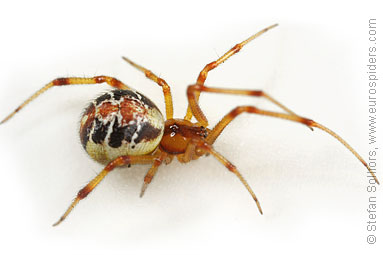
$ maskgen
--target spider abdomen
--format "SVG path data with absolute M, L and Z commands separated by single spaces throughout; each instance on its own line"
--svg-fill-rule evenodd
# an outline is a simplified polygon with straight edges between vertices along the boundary
M 130 90 L 113 90 L 102 95 L 94 100 L 86 109 L 81 119 L 80 132 L 80 137 L 83 147 L 92 158 L 99 162 L 104 163 L 111 161 L 119 156 L 130 155 L 144 155 L 153 151 L 158 145 L 163 135 L 164 129 L 164 122 L 162 114 L 152 101 L 138 92 Z

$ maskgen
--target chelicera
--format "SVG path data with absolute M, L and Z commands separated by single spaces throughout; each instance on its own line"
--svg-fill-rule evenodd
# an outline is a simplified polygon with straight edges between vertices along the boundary
M 214 69 L 240 50 L 245 45 L 278 24 L 274 24 L 260 31 L 232 48 L 217 60 L 206 65 L 200 73 L 195 84 L 188 86 L 187 90 L 188 108 L 185 117 L 181 119 L 173 117 L 173 105 L 170 87 L 166 82 L 147 69 L 124 57 L 123 59 L 146 75 L 146 77 L 158 84 L 162 88 L 166 109 L 166 121 L 162 116 L 161 112 L 151 100 L 113 77 L 105 76 L 98 76 L 90 78 L 80 78 L 76 77 L 60 78 L 53 80 L 29 98 L 4 119 L 0 124 L 2 124 L 8 120 L 16 113 L 41 94 L 52 87 L 79 84 L 95 84 L 106 83 L 115 89 L 96 98 L 85 110 L 81 119 L 80 130 L 80 137 L 83 147 L 93 159 L 105 165 L 104 169 L 82 189 L 78 193 L 76 197 L 62 216 L 53 226 L 60 224 L 70 213 L 75 206 L 83 199 L 103 180 L 105 176 L 117 167 L 139 164 L 147 164 L 152 165 L 144 178 L 140 196 L 142 196 L 155 175 L 160 165 L 170 163 L 175 156 L 180 162 L 185 163 L 199 158 L 204 155 L 210 154 L 214 157 L 230 171 L 236 175 L 252 196 L 261 214 L 262 210 L 259 201 L 249 185 L 234 165 L 222 155 L 214 149 L 213 144 L 227 125 L 242 113 L 251 113 L 283 119 L 304 124 L 312 130 L 314 127 L 320 129 L 334 137 L 346 147 L 368 170 L 375 181 L 379 184 L 377 177 L 358 153 L 347 143 L 333 131 L 310 119 L 299 116 L 261 90 L 249 90 L 214 88 L 208 87 L 204 84 L 209 71 Z M 212 128 L 208 128 L 209 123 L 198 103 L 201 92 L 252 96 L 265 98 L 282 109 L 286 113 L 263 110 L 253 106 L 238 106 L 227 114 Z M 196 122 L 191 121 L 192 117 L 196 118 Z

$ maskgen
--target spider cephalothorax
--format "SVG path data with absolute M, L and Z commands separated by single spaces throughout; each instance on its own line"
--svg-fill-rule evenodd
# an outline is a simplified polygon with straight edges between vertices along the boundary
M 283 119 L 303 124 L 311 128 L 315 127 L 324 131 L 338 140 L 359 159 L 368 170 L 376 183 L 379 183 L 374 173 L 356 151 L 334 132 L 313 120 L 299 116 L 261 90 L 251 90 L 212 88 L 204 85 L 208 72 L 217 67 L 234 54 L 240 51 L 243 46 L 265 32 L 278 25 L 274 24 L 260 31 L 241 43 L 237 44 L 220 58 L 206 65 L 199 75 L 196 83 L 187 87 L 188 109 L 186 115 L 183 119 L 173 119 L 173 103 L 170 88 L 166 82 L 155 75 L 149 70 L 124 57 L 126 61 L 142 72 L 150 79 L 162 87 L 165 100 L 166 112 L 166 122 L 157 107 L 146 97 L 130 88 L 117 79 L 107 76 L 98 76 L 91 78 L 79 78 L 75 77 L 55 79 L 37 92 L 3 120 L 0 124 L 5 122 L 32 100 L 53 86 L 62 86 L 76 84 L 97 84 L 105 82 L 116 89 L 102 95 L 93 101 L 86 109 L 81 120 L 80 131 L 81 142 L 89 155 L 94 159 L 106 165 L 102 171 L 82 189 L 78 193 L 76 197 L 64 214 L 54 225 L 61 223 L 69 214 L 79 201 L 86 197 L 100 182 L 107 174 L 117 167 L 138 164 L 152 164 L 145 177 L 140 196 L 141 197 L 162 163 L 170 163 L 175 155 L 180 162 L 186 163 L 206 154 L 211 154 L 230 171 L 235 174 L 244 185 L 255 201 L 261 214 L 262 212 L 260 205 L 253 191 L 234 165 L 212 147 L 214 142 L 229 123 L 242 113 L 251 113 Z M 263 97 L 282 109 L 285 113 L 263 110 L 253 106 L 238 106 L 227 114 L 212 128 L 208 128 L 208 121 L 198 103 L 200 92 L 253 96 Z M 196 119 L 195 123 L 191 122 L 192 116 Z

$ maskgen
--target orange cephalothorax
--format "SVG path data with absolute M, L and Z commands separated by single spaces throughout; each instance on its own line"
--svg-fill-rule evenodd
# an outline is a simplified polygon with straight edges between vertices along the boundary
M 160 148 L 164 151 L 170 154 L 180 154 L 185 153 L 186 149 L 188 145 L 192 139 L 197 139 L 206 138 L 207 134 L 207 129 L 201 126 L 194 124 L 189 121 L 182 119 L 170 119 L 165 122 L 164 134 L 160 144 Z

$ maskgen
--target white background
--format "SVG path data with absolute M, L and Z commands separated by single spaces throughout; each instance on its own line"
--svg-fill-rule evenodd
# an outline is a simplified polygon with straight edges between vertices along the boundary
M 79 189 L 98 173 L 103 167 L 90 159 L 83 150 L 78 137 L 78 124 L 82 109 L 91 100 L 109 88 L 105 85 L 54 88 L 36 100 L 0 128 L 1 181 L 0 192 L 2 198 L 0 214 L 1 254 L 10 254 L 38 252 L 42 254 L 155 254 L 269 253 L 324 254 L 360 252 L 374 255 L 383 242 L 382 218 L 378 218 L 377 244 L 367 245 L 367 204 L 368 200 L 366 170 L 341 144 L 320 130 L 311 131 L 302 125 L 266 117 L 242 114 L 229 126 L 215 144 L 215 148 L 235 164 L 245 177 L 260 199 L 264 212 L 261 216 L 250 196 L 240 182 L 211 156 L 182 166 L 176 159 L 171 165 L 161 168 L 142 199 L 138 197 L 143 178 L 149 166 L 137 166 L 119 169 L 109 175 L 87 199 L 81 202 L 63 224 L 55 228 L 51 226 L 63 213 Z M 313 2 L 281 1 L 161 1 L 110 1 L 106 3 L 99 1 L 15 1 L 1 4 L 0 29 L 2 39 L 0 43 L 0 118 L 4 117 L 31 94 L 56 77 L 107 75 L 116 77 L 142 92 L 164 109 L 161 89 L 120 59 L 124 55 L 141 64 L 167 80 L 173 91 L 176 117 L 183 117 L 186 109 L 186 86 L 194 81 L 202 67 L 224 53 L 235 44 L 261 29 L 276 22 L 280 25 L 248 45 L 237 55 L 209 74 L 206 84 L 217 87 L 262 89 L 301 115 L 311 118 L 329 127 L 346 139 L 365 159 L 369 154 L 366 76 L 368 19 L 378 16 L 377 1 L 366 1 L 362 4 L 328 1 Z M 236 105 L 250 104 L 269 109 L 277 109 L 263 99 L 205 94 L 201 98 L 201 105 L 212 125 Z

